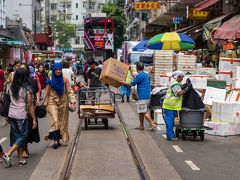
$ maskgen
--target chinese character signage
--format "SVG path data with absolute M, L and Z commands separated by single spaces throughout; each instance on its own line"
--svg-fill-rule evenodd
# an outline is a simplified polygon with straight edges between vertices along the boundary
M 159 9 L 160 7 L 160 2 L 135 2 L 134 4 L 135 10 L 146 10 Z
M 203 20 L 208 18 L 208 12 L 206 11 L 199 11 L 194 8 L 190 9 L 190 11 L 189 18 L 193 20 L 196 20 L 201 19 L 199 20 L 203 19 Z
M 175 16 L 172 18 L 172 23 L 175 24 L 181 24 L 183 21 L 183 17 Z

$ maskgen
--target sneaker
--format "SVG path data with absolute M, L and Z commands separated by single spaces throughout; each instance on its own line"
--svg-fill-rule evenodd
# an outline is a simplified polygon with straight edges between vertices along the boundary
M 7 166 L 7 167 L 11 167 L 12 166 L 11 162 L 11 158 L 6 154 L 2 157 L 5 162 Z
M 27 164 L 27 161 L 25 160 L 20 160 L 22 161 L 18 161 L 20 162 L 18 163 L 20 167 L 21 167 Z

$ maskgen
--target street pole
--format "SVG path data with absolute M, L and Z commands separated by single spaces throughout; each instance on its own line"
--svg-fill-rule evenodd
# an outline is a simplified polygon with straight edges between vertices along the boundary
M 35 37 L 36 37 L 37 29 L 37 9 L 35 6 L 34 10 L 34 39 L 36 42 L 36 38 Z

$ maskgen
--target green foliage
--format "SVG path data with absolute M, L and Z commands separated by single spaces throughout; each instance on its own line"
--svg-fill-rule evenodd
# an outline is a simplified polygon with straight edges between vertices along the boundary
M 58 41 L 58 46 L 61 50 L 62 49 L 70 48 L 71 46 L 70 42 L 71 38 L 77 37 L 76 36 L 76 27 L 75 25 L 68 22 L 62 21 L 56 21 L 53 25 L 53 38 Z
M 115 29 L 114 34 L 114 49 L 119 48 L 121 48 L 121 46 L 124 40 L 125 28 L 126 24 L 126 20 L 124 12 L 124 0 L 118 0 L 114 1 L 110 1 L 104 4 L 102 11 L 102 12 L 107 14 L 107 17 L 115 19 L 114 20 L 114 25 Z

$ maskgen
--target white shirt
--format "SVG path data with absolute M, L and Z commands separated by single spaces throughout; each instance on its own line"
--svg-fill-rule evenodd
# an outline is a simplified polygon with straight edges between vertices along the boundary
M 66 76 L 67 77 L 69 82 L 70 82 L 71 85 L 74 85 L 74 81 L 72 79 L 73 74 L 74 74 L 72 70 L 73 69 L 67 68 L 63 68 L 62 70 L 63 76 Z

